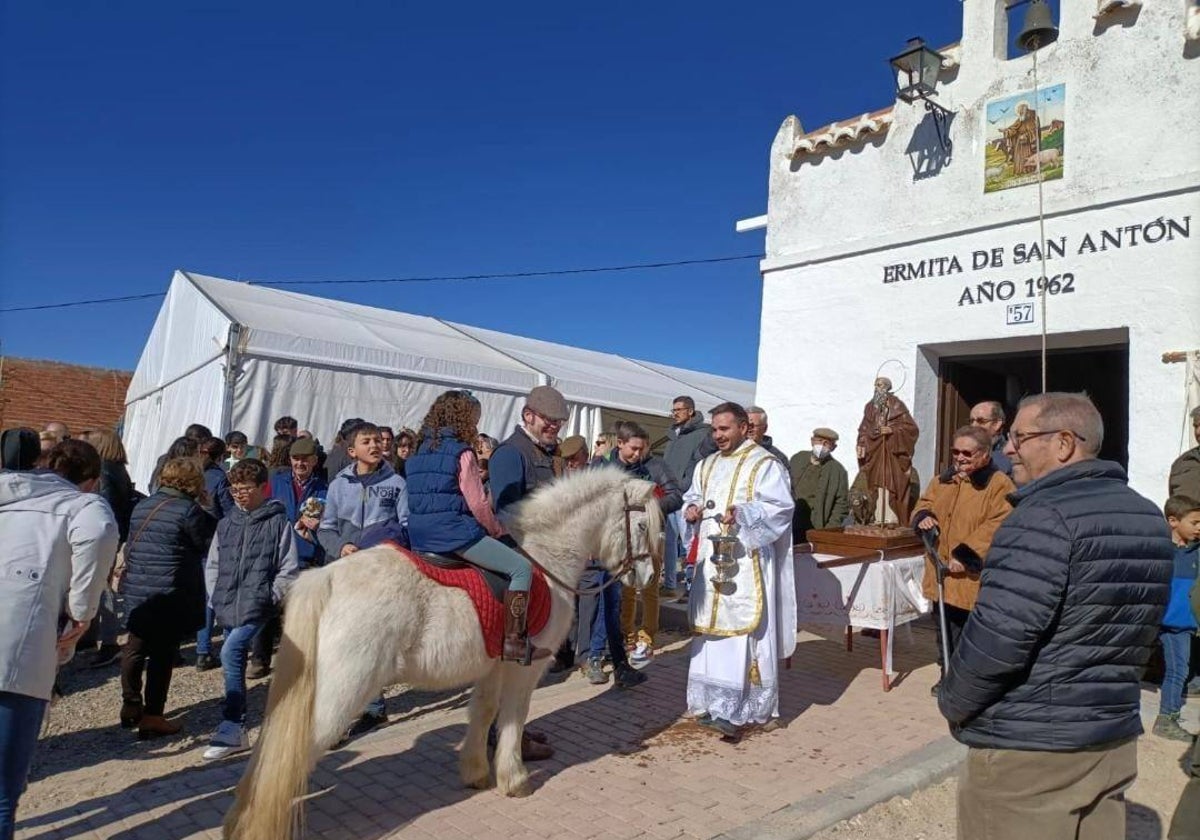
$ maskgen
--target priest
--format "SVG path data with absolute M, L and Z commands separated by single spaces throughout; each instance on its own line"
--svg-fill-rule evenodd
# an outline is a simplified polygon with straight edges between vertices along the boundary
M 718 450 L 698 464 L 684 502 L 684 519 L 698 529 L 697 566 L 689 602 L 690 620 L 694 634 L 687 688 L 688 711 L 698 722 L 734 739 L 745 725 L 766 724 L 778 717 L 779 662 L 790 657 L 795 648 L 797 620 L 791 548 L 791 528 L 794 505 L 785 468 L 774 455 L 748 438 L 748 416 L 743 406 L 726 402 L 711 410 L 713 437 Z M 737 537 L 731 581 L 715 584 L 711 536 L 724 533 Z

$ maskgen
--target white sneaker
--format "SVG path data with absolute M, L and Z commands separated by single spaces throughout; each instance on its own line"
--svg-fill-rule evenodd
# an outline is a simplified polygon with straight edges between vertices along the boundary
M 639 641 L 630 655 L 630 660 L 637 662 L 646 662 L 651 658 L 652 652 L 650 645 L 643 641 Z
M 229 721 L 223 721 L 219 725 L 212 739 L 210 746 L 204 752 L 202 756 L 203 760 L 217 760 L 232 754 L 249 750 L 250 746 L 247 733 L 242 725 Z

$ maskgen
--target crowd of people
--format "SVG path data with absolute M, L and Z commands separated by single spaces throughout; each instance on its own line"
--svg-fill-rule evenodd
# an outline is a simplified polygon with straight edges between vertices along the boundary
M 703 416 L 686 394 L 672 401 L 672 425 L 660 457 L 646 428 L 627 420 L 593 440 L 561 434 L 570 412 L 558 390 L 540 385 L 526 397 L 519 425 L 502 441 L 480 432 L 481 404 L 468 390 L 447 391 L 434 402 L 417 431 L 348 418 L 327 449 L 292 416 L 277 419 L 270 447 L 256 446 L 239 430 L 220 438 L 194 423 L 158 458 L 146 496 L 132 486 L 120 438 L 106 430 L 73 436 L 64 424 L 4 431 L 0 497 L 0 537 L 7 582 L 0 594 L 0 840 L 7 840 L 55 676 L 89 630 L 90 667 L 120 666 L 121 701 L 116 720 L 145 739 L 174 736 L 183 728 L 167 714 L 171 678 L 185 642 L 195 639 L 195 668 L 223 671 L 222 719 L 202 756 L 212 760 L 248 749 L 246 681 L 269 676 L 287 590 L 300 574 L 390 539 L 419 552 L 452 554 L 508 578 L 502 658 L 527 666 L 538 657 L 525 628 L 532 567 L 509 533 L 515 504 L 569 471 L 610 465 L 653 483 L 666 521 L 663 555 L 654 580 L 640 590 L 613 584 L 598 564 L 586 571 L 573 630 L 550 669 L 579 668 L 591 683 L 633 687 L 648 679 L 641 667 L 654 658 L 660 598 L 687 597 L 695 635 L 687 688 L 688 714 L 727 738 L 755 725 L 770 727 L 778 716 L 779 665 L 796 647 L 791 545 L 816 530 L 865 521 L 909 524 L 927 540 L 925 591 L 945 617 L 935 696 L 956 737 L 972 748 L 959 795 L 960 819 L 1037 836 L 1065 836 L 1112 823 L 1135 773 L 1140 678 L 1156 640 L 1162 648 L 1164 671 L 1155 735 L 1192 742 L 1178 720 L 1185 695 L 1200 693 L 1194 646 L 1200 612 L 1200 445 L 1175 461 L 1162 510 L 1128 489 L 1121 466 L 1098 459 L 1104 431 L 1099 413 L 1083 394 L 1045 394 L 1024 400 L 1010 425 L 1000 401 L 981 402 L 951 438 L 947 467 L 920 492 L 911 461 L 919 430 L 886 379 L 879 379 L 857 435 L 855 482 L 834 455 L 841 436 L 827 425 L 814 428 L 809 447 L 789 457 L 773 444 L 764 408 L 724 403 Z M 368 731 L 387 720 L 382 695 L 361 712 L 348 737 Z M 546 735 L 527 730 L 521 753 L 530 761 L 554 754 Z M 1197 779 L 1180 811 L 1200 824 Z M 732 547 L 729 557 L 713 554 L 723 537 Z M 1199 410 L 1191 418 L 1200 444 Z

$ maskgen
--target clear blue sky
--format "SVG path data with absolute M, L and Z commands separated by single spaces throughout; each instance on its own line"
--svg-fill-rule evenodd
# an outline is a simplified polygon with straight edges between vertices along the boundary
M 886 59 L 917 33 L 936 45 L 959 39 L 962 7 L 954 0 L 805 3 L 446 3 L 23 3 L 3 2 L 0 77 L 0 308 L 164 290 L 176 267 L 233 279 L 349 279 L 545 269 L 757 253 L 763 234 L 735 234 L 734 220 L 765 212 L 768 147 L 781 120 L 794 112 L 808 129 L 887 105 L 894 98 Z M 296 289 L 745 378 L 755 377 L 761 283 L 754 260 L 721 265 L 564 278 Z M 154 300 L 0 316 L 4 354 L 134 368 L 159 304 Z

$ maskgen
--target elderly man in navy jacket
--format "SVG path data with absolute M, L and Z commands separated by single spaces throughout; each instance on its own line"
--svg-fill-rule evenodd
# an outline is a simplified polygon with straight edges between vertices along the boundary
M 1127 487 L 1125 471 L 1117 464 L 1096 459 L 1103 439 L 1103 421 L 1091 401 L 1083 394 L 1047 393 L 1024 399 L 1011 428 L 1006 452 L 1014 464 L 1014 510 L 996 533 L 983 568 L 980 593 L 943 680 L 939 703 L 955 737 L 970 747 L 958 792 L 958 837 L 1024 840 L 1035 838 L 1126 838 L 1124 793 L 1137 775 L 1136 738 L 1141 734 L 1139 678 L 1157 636 L 1171 586 L 1173 549 L 1167 526 L 1156 506 Z

